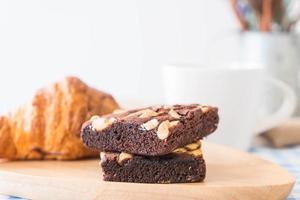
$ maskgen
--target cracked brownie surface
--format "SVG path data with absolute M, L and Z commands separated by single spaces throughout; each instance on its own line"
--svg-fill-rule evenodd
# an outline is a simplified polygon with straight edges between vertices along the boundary
M 149 156 L 159 156 L 169 154 L 177 148 L 181 147 L 199 140 L 215 131 L 219 122 L 218 109 L 215 107 L 199 105 L 200 104 L 193 104 L 189 105 L 156 106 L 133 110 L 126 111 L 122 110 L 118 110 L 111 114 L 100 117 L 94 116 L 82 126 L 81 137 L 85 145 L 90 148 L 106 152 L 123 152 L 140 155 Z

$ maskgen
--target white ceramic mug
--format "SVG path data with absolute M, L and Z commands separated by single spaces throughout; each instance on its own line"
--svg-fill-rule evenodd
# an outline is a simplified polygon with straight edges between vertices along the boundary
M 169 104 L 184 103 L 197 103 L 217 106 L 219 108 L 220 122 L 218 130 L 213 134 L 208 137 L 208 140 L 214 142 L 231 146 L 244 150 L 246 150 L 250 147 L 254 134 L 262 132 L 289 118 L 293 113 L 296 107 L 296 96 L 292 89 L 284 83 L 278 80 L 267 78 L 264 69 L 260 66 L 255 65 L 241 66 L 235 65 L 224 67 L 207 67 L 191 65 L 167 65 L 163 67 L 163 81 L 164 87 L 165 103 Z M 280 89 L 284 100 L 281 106 L 275 112 L 268 116 L 262 116 L 264 112 L 263 95 L 263 88 L 269 84 Z

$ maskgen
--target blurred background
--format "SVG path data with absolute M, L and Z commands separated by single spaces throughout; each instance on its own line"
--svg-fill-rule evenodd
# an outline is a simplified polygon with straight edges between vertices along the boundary
M 127 0 L 97 1 L 67 0 L 39 1 L 35 0 L 21 1 L 1 0 L 0 5 L 0 92 L 0 114 L 6 113 L 29 99 L 37 89 L 69 75 L 78 76 L 88 84 L 110 93 L 121 102 L 131 101 L 138 105 L 145 105 L 163 103 L 199 103 L 212 104 L 219 107 L 222 121 L 219 130 L 223 134 L 215 134 L 218 138 L 217 142 L 245 149 L 249 147 L 253 133 L 262 133 L 292 118 L 298 119 L 299 82 L 298 77 L 300 62 L 299 54 L 300 50 L 298 33 L 300 13 L 300 2 L 296 0 L 154 0 Z M 272 79 L 272 84 L 267 83 L 259 84 L 262 80 L 258 72 L 249 69 L 256 65 L 261 67 L 267 76 Z M 163 72 L 163 66 L 169 64 L 184 65 L 188 63 L 193 66 L 191 72 L 176 70 L 174 66 Z M 239 136 L 234 143 L 228 140 L 229 131 Z M 260 113 L 265 116 L 273 115 L 266 120 L 262 120 L 252 113 Z M 300 119 L 296 122 L 296 131 L 300 133 Z M 217 68 L 228 69 L 222 72 L 207 70 Z M 233 63 L 240 72 L 231 72 Z M 192 67 L 181 66 L 184 70 Z M 292 143 L 296 141 L 292 135 Z M 239 143 L 242 139 L 245 143 Z M 200 68 L 205 70 L 199 72 Z
M 239 31 L 239 25 L 227 0 L 187 0 L 155 0 L 151 1 L 141 0 L 84 1 L 80 0 L 39 1 L 35 0 L 21 1 L 1 0 L 0 5 L 0 89 L 1 93 L 0 104 L 0 113 L 5 112 L 25 101 L 36 89 L 61 78 L 66 75 L 77 75 L 89 84 L 109 92 L 118 97 L 144 100 L 155 103 L 161 102 L 163 97 L 162 91 L 160 70 L 162 65 L 168 63 L 186 62 L 191 63 L 207 63 L 207 55 L 212 45 L 219 45 L 227 36 Z M 222 47 L 226 52 L 231 46 L 227 45 Z

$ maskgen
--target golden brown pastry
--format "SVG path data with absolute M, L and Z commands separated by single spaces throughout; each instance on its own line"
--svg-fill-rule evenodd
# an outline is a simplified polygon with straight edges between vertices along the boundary
M 50 159 L 67 160 L 98 156 L 97 152 L 87 149 L 82 143 L 80 139 L 80 131 L 82 123 L 89 119 L 93 115 L 102 115 L 110 113 L 117 109 L 118 105 L 111 95 L 99 91 L 88 86 L 76 77 L 69 77 L 64 80 L 54 84 L 47 88 L 40 89 L 35 95 L 30 103 L 21 107 L 15 112 L 8 115 L 0 117 L 0 158 L 4 158 L 16 160 L 22 159 Z

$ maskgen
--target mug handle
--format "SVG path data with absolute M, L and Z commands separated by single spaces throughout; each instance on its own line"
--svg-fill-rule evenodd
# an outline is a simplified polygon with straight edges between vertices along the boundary
M 264 132 L 272 128 L 280 123 L 281 123 L 291 117 L 295 110 L 297 105 L 297 98 L 296 94 L 291 87 L 284 82 L 280 80 L 269 77 L 270 78 L 266 78 L 266 81 L 271 84 L 278 88 L 282 91 L 283 101 L 280 107 L 272 114 L 266 117 L 259 121 L 254 131 L 256 134 Z

